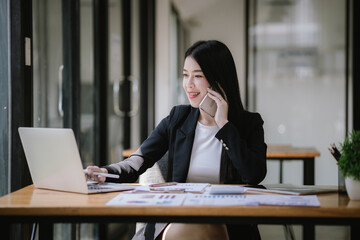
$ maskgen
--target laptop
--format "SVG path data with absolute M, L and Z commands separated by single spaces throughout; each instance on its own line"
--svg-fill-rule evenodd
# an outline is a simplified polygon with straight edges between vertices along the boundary
M 33 183 L 36 188 L 39 188 L 87 194 L 105 192 L 132 190 L 136 186 L 116 183 L 104 183 L 100 184 L 95 182 L 87 182 L 84 172 L 79 152 L 73 131 L 72 129 L 56 128 L 31 128 L 21 127 L 18 129 Z

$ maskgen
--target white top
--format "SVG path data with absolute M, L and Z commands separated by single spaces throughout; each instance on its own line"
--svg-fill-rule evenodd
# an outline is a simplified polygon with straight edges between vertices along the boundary
M 215 184 L 220 182 L 220 166 L 222 147 L 221 143 L 215 136 L 219 129 L 218 125 L 212 126 L 206 126 L 198 122 L 196 127 L 194 141 L 191 155 L 190 162 L 189 170 L 186 182 L 193 182 L 210 183 Z

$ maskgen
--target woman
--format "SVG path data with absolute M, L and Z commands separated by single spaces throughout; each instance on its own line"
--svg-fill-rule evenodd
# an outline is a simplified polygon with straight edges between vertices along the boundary
M 104 177 L 98 175 L 94 176 L 92 172 L 97 171 L 116 174 L 120 174 L 119 182 L 135 182 L 141 174 L 155 164 L 168 151 L 168 181 L 185 182 L 203 182 L 229 184 L 257 184 L 263 180 L 266 174 L 266 145 L 264 141 L 263 121 L 259 113 L 251 113 L 244 110 L 241 100 L 235 64 L 229 49 L 221 41 L 198 41 L 188 49 L 185 55 L 183 75 L 183 87 L 188 97 L 190 105 L 175 106 L 167 117 L 162 120 L 140 147 L 131 157 L 121 162 L 100 168 L 95 166 L 88 167 L 88 178 L 105 181 Z M 179 239 L 184 238 L 188 232 L 208 235 L 212 230 L 219 234 L 224 234 L 231 239 L 237 239 L 242 236 L 246 239 L 259 239 L 260 236 L 256 226 L 244 225 L 226 225 L 164 224 L 147 224 L 145 231 L 147 236 L 154 234 L 154 238 L 165 231 L 165 239 Z M 217 107 L 214 118 L 198 108 L 206 95 L 215 101 Z

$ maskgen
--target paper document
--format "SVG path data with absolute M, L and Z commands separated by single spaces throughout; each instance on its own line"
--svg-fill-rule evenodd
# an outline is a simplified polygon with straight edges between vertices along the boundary
M 153 194 L 149 193 L 145 194 L 138 194 L 134 193 L 130 194 L 126 194 L 122 193 L 124 194 L 119 194 L 108 202 L 106 205 L 111 206 L 181 206 L 183 202 L 186 197 L 186 194 Z
M 155 185 L 160 187 L 150 187 L 150 185 L 139 186 L 131 193 L 120 193 L 106 204 L 110 206 L 182 206 L 241 206 L 245 205 L 250 206 L 266 205 L 285 206 L 302 206 L 317 207 L 321 205 L 316 195 L 306 195 L 296 196 L 292 195 L 256 194 L 242 194 L 247 192 L 248 188 L 237 185 L 211 185 L 207 183 L 173 183 L 166 186 L 160 185 Z
M 287 206 L 304 206 L 319 207 L 320 203 L 316 195 L 298 196 L 274 195 L 217 195 L 195 194 L 188 194 L 184 202 L 183 206 L 233 206 L 250 205 L 254 206 L 259 205 L 264 205 Z
M 259 205 L 258 202 L 248 199 L 246 195 L 216 195 L 194 194 L 188 194 L 188 195 L 185 200 L 183 205 L 186 206 L 232 206 L 251 205 L 255 206 Z
M 243 186 L 235 185 L 211 185 L 209 192 L 211 194 L 238 194 L 243 193 L 245 192 L 245 188 Z
M 260 206 L 261 205 L 266 205 L 287 206 L 302 206 L 317 207 L 321 206 L 316 195 L 297 196 L 277 195 L 246 195 L 248 198 L 258 202 Z
M 176 185 L 157 187 L 150 187 L 151 183 L 150 185 L 145 185 L 137 188 L 135 192 L 160 192 L 179 193 L 183 192 L 184 193 L 203 193 L 205 190 L 210 184 L 208 183 L 177 183 Z

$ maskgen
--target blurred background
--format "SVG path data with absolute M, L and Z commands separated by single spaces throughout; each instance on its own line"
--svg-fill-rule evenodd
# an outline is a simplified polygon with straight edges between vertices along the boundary
M 71 127 L 75 131 L 84 165 L 102 165 L 122 161 L 124 149 L 137 148 L 160 120 L 166 116 L 173 105 L 188 103 L 182 87 L 182 70 L 185 50 L 195 41 L 216 39 L 225 43 L 232 53 L 236 64 L 242 100 L 247 110 L 260 113 L 264 120 L 265 140 L 268 145 L 281 144 L 303 147 L 314 147 L 321 153 L 315 160 L 315 185 L 338 185 L 342 180 L 336 163 L 327 149 L 331 143 L 339 144 L 353 127 L 352 96 L 352 61 L 352 8 L 353 0 L 130 0 L 31 0 L 30 16 L 32 41 L 32 71 L 27 75 L 33 84 L 25 95 L 31 97 L 29 125 L 40 127 Z M 133 224 L 116 224 L 105 226 L 89 224 L 74 225 L 59 224 L 55 227 L 54 235 L 56 239 L 74 238 L 74 229 L 76 239 L 129 239 L 135 229 Z M 284 161 L 283 183 L 303 184 L 303 161 Z M 4 146 L 2 166 L 3 174 L 0 188 L 3 195 L 21 186 L 24 182 L 11 182 L 8 171 L 12 153 Z M 336 227 L 316 226 L 316 239 L 349 239 L 348 227 Z M 262 239 L 287 239 L 282 226 L 260 225 Z M 279 162 L 268 161 L 268 173 L 263 183 L 279 183 Z M 301 226 L 294 226 L 295 238 L 302 238 Z M 2 122 L 2 130 L 10 125 Z

